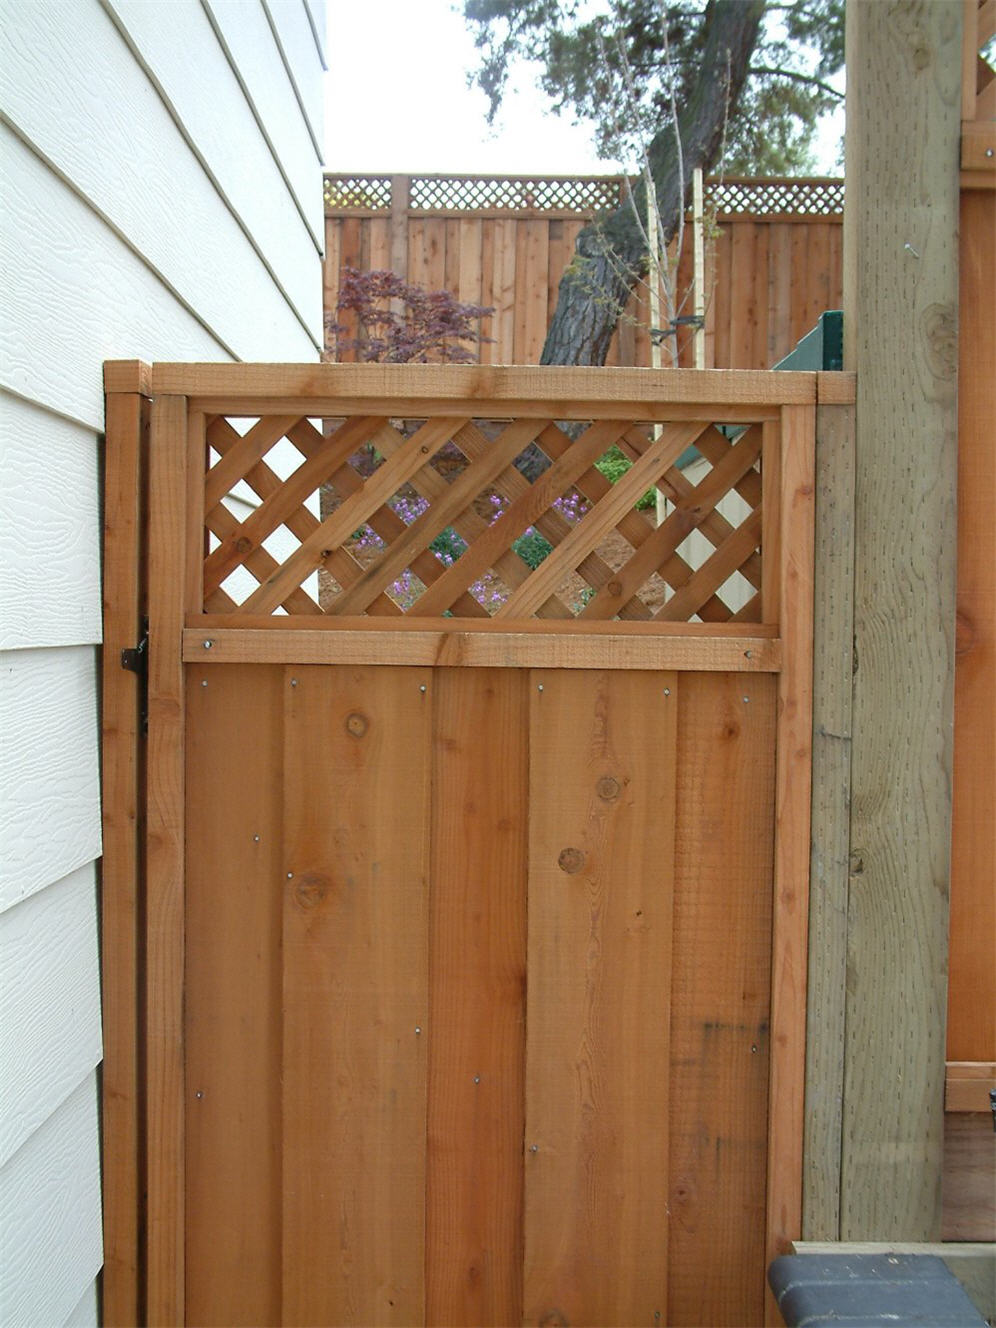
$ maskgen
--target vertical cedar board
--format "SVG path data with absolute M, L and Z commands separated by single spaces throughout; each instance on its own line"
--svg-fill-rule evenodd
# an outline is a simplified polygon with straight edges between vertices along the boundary
M 527 1020 L 525 1321 L 609 1325 L 667 1322 L 668 1063 L 675 757 L 677 690 L 674 674 L 543 671 L 531 674 L 530 777 L 529 983 Z
M 742 369 L 753 368 L 757 294 L 755 282 L 757 277 L 754 226 L 748 221 L 739 221 L 731 227 L 730 255 L 731 271 L 731 288 L 729 312 L 729 362 L 731 368 Z
M 521 1319 L 526 946 L 526 893 L 528 804 L 528 675 L 524 670 L 436 669 L 433 675 L 433 775 L 426 1207 L 427 1323 L 512 1325 Z
M 145 1064 L 148 1111 L 145 1141 L 147 1194 L 146 1317 L 151 1328 L 182 1322 L 184 1277 L 183 994 L 184 964 L 184 709 L 181 639 L 184 615 L 187 483 L 187 403 L 184 397 L 162 396 L 153 400 L 150 446 L 149 615 L 150 622 L 147 772 Z
M 351 668 L 329 666 L 285 669 L 283 984 L 283 1321 L 297 1325 L 416 1323 L 424 1314 L 424 1198 L 425 1176 L 428 912 L 427 907 L 431 695 L 430 670 L 391 667 Z
M 771 1000 L 772 1049 L 769 1096 L 767 1212 L 768 1261 L 787 1250 L 801 1234 L 802 1170 L 806 1044 L 806 981 L 809 889 L 812 737 L 813 614 L 815 449 L 814 410 L 788 405 L 782 409 L 781 528 L 778 548 L 783 666 L 778 678 L 778 701 L 774 852 L 774 910 L 772 945 Z M 779 1316 L 772 1296 L 766 1298 L 767 1321 L 776 1323 Z
M 806 1112 L 803 1187 L 803 1233 L 806 1240 L 832 1240 L 838 1237 L 846 963 L 846 925 L 848 896 L 853 618 L 854 407 L 826 405 L 817 408 L 813 738 L 812 814 L 807 1025 Z
M 962 191 L 959 375 L 958 586 L 955 682 L 954 784 L 947 1056 L 948 1060 L 996 1061 L 996 819 L 992 811 L 996 786 L 996 521 L 996 449 L 993 444 L 993 421 L 996 416 L 996 323 L 993 312 L 996 287 L 996 191 Z
M 872 0 L 849 0 L 847 16 L 848 107 L 845 241 L 845 364 L 858 370 L 856 414 L 855 535 L 855 671 L 853 699 L 851 853 L 840 1235 L 845 1239 L 935 1240 L 939 1234 L 943 1115 L 955 605 L 958 162 L 962 8 L 939 0 L 903 5 Z
M 276 665 L 191 666 L 187 669 L 187 848 L 185 1017 L 186 1097 L 186 1321 L 193 1324 L 248 1325 L 281 1322 L 280 1216 L 281 865 L 283 669 Z
M 683 674 L 679 678 L 680 713 L 678 738 L 671 1058 L 670 1215 L 668 1325 L 749 1325 L 763 1322 L 766 1174 L 775 766 L 776 679 L 771 675 Z
M 103 1275 L 103 1319 L 108 1328 L 125 1328 L 139 1321 L 139 1226 L 142 1218 L 139 1137 L 138 1026 L 141 956 L 145 949 L 140 939 L 141 804 L 140 699 L 138 674 L 122 669 L 121 652 L 139 643 L 144 597 L 142 521 L 144 516 L 143 489 L 148 437 L 148 400 L 138 393 L 109 392 L 106 398 L 104 519 L 102 716 L 103 852 L 101 868 L 103 1060 L 102 1077 L 104 1270 Z

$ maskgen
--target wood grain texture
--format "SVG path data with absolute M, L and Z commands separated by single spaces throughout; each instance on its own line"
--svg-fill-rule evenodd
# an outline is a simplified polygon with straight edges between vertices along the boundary
M 996 1148 L 994 1144 L 991 1111 L 948 1113 L 945 1118 L 942 1239 L 954 1241 L 987 1242 L 992 1256 L 996 1233 Z M 989 1286 L 993 1288 L 991 1264 Z
M 447 401 L 452 415 L 454 402 L 485 400 L 504 407 L 498 414 L 503 417 L 513 401 L 555 402 L 557 418 L 580 418 L 591 403 L 620 405 L 629 401 L 664 407 L 673 404 L 758 407 L 785 404 L 813 404 L 816 399 L 816 374 L 791 371 L 774 376 L 755 371 L 676 370 L 664 375 L 643 368 L 621 369 L 608 376 L 598 367 L 347 364 L 295 365 L 185 363 L 154 363 L 153 390 L 158 393 L 184 393 L 194 397 L 218 398 L 227 395 L 236 400 L 282 399 L 285 403 L 300 398 L 340 400 L 396 398 L 400 401 Z
M 422 1320 L 424 1303 L 426 1084 L 427 1015 L 430 720 L 430 674 L 416 669 L 325 669 L 289 669 L 285 674 L 283 978 L 283 1313 L 285 1322 L 301 1325 L 407 1325 Z
M 0 128 L 0 157 L 3 162 L 5 223 L 0 238 L 0 250 L 6 267 L 5 315 L 0 331 L 4 357 L 4 387 L 98 433 L 104 429 L 104 403 L 101 385 L 101 365 L 106 346 L 123 349 L 150 360 L 177 352 L 209 358 L 231 354 L 229 348 L 209 333 L 191 312 L 183 308 L 141 260 L 76 193 L 54 176 L 6 126 Z M 306 354 L 303 339 L 287 353 Z M 89 255 L 85 272 L 78 261 L 81 251 Z
M 989 1091 L 996 1087 L 996 1062 L 957 1062 L 949 1061 L 946 1065 L 945 1094 L 945 1112 L 984 1111 L 990 1110 Z
M 302 132 L 300 109 L 290 80 L 279 75 L 279 55 L 263 8 L 251 0 L 207 0 L 204 7 L 229 62 L 236 73 L 298 210 L 310 231 L 316 248 L 321 248 L 323 231 L 323 200 L 315 176 L 315 149 L 310 137 Z
M 436 670 L 433 675 L 432 857 L 426 1204 L 426 1322 L 457 1325 L 517 1323 L 521 1318 L 526 954 L 526 891 L 528 848 L 528 674 L 522 670 Z
M 528 1046 L 526 1080 L 525 1321 L 604 1325 L 666 1322 L 670 984 L 677 714 L 676 675 L 538 672 L 531 674 L 530 781 L 534 795 L 530 818 Z
M 145 5 L 139 0 L 107 0 L 106 11 L 134 51 L 145 76 L 157 86 L 179 130 L 271 278 L 271 294 L 266 304 L 280 339 L 300 337 L 312 346 L 308 359 L 322 343 L 318 249 L 306 227 L 241 84 L 239 71 L 231 66 L 203 7 L 192 0 L 176 0 L 167 11 Z M 300 122 L 296 131 L 305 144 L 309 135 Z M 320 73 L 316 69 L 314 92 L 320 95 Z M 299 333 L 286 320 L 291 311 Z M 267 357 L 277 353 L 272 341 Z
M 786 648 L 778 689 L 774 870 L 774 906 L 771 985 L 771 1065 L 767 1196 L 768 1258 L 787 1251 L 789 1242 L 801 1236 L 806 1034 L 806 977 L 808 930 L 812 756 L 814 523 L 815 463 L 814 411 L 787 406 L 782 414 L 781 537 L 778 548 L 782 637 Z
M 156 1108 L 148 1112 L 146 1142 L 147 1191 L 146 1316 L 150 1325 L 168 1326 L 182 1319 L 184 1278 L 184 1085 L 183 1042 L 184 924 L 184 752 L 185 710 L 180 641 L 186 573 L 184 564 L 187 490 L 187 407 L 183 397 L 159 396 L 152 404 L 150 447 L 150 509 L 148 563 L 149 656 L 146 767 L 147 810 L 146 879 L 145 1065 L 147 1101 Z
M 0 951 L 4 955 L 0 981 L 0 1061 L 4 1068 L 4 1088 L 0 1110 L 0 1168 L 82 1082 L 90 1077 L 101 1058 L 100 998 L 95 870 L 89 864 L 0 915 Z
M 95 649 L 81 646 L 63 649 L 10 651 L 0 656 L 0 731 L 3 735 L 4 760 L 0 766 L 0 912 L 100 856 L 99 740 L 95 699 L 98 689 Z
M 237 216 L 228 208 L 143 67 L 119 35 L 108 12 L 96 3 L 81 5 L 73 25 L 55 23 L 44 7 L 18 6 L 11 11 L 4 68 L 10 93 L 9 113 L 23 134 L 119 234 L 128 236 L 135 249 L 189 308 L 197 309 L 208 326 L 244 358 L 271 356 L 277 338 L 295 346 L 309 322 L 314 333 L 320 320 L 317 253 L 231 71 L 203 14 L 173 13 L 169 43 L 203 40 L 210 44 L 212 108 L 221 120 L 237 94 L 244 108 L 237 138 L 247 171 L 259 171 L 272 193 L 266 209 L 243 188 L 245 207 L 272 227 L 278 213 L 285 229 L 280 243 L 272 233 L 256 252 Z M 91 81 L 117 89 L 114 99 L 80 96 Z M 196 98 L 196 73 L 185 91 L 188 99 Z M 186 202 L 179 215 L 173 204 L 178 192 Z M 279 293 L 266 263 L 278 272 Z M 133 134 L 136 122 L 144 126 L 141 136 Z M 270 308 L 270 319 L 259 318 L 263 308 Z M 161 42 L 167 23 L 154 39 Z
M 93 433 L 7 394 L 0 394 L 0 439 L 4 460 L 0 478 L 0 560 L 5 568 L 0 593 L 0 649 L 88 644 L 100 641 L 99 443 Z
M 904 5 L 854 0 L 848 6 L 848 81 L 847 190 L 855 204 L 845 219 L 845 364 L 858 368 L 855 509 L 855 664 L 852 755 L 851 864 L 841 1198 L 841 1238 L 936 1239 L 940 1220 L 955 602 L 958 157 L 961 7 L 933 0 Z
M 76 1306 L 62 1328 L 99 1328 L 101 1321 L 98 1280 L 96 1278 L 85 1290 Z
M 281 629 L 261 627 L 243 630 L 215 625 L 184 631 L 184 657 L 188 662 L 201 661 L 207 653 L 203 642 L 210 641 L 210 658 L 214 663 L 237 662 L 322 664 L 413 664 L 463 667 L 630 668 L 675 668 L 744 673 L 777 671 L 781 665 L 781 646 L 777 638 L 739 635 L 668 635 L 666 628 L 688 628 L 687 624 L 654 623 L 652 630 L 642 634 L 614 631 L 618 623 L 577 623 L 580 629 L 609 628 L 605 631 L 548 632 L 520 630 L 528 624 L 514 624 L 514 630 L 494 631 L 475 622 L 454 629 L 426 630 L 416 618 L 405 631 L 401 620 L 391 619 L 383 631 L 371 629 L 375 619 L 344 620 L 341 629 L 281 630 L 291 619 L 280 619 Z M 729 629 L 729 624 L 710 624 L 707 631 Z M 313 618 L 301 619 L 301 627 L 312 627 Z M 546 620 L 532 620 L 537 628 L 547 627 Z
M 102 804 L 101 933 L 104 1052 L 102 1079 L 104 1266 L 101 1307 L 107 1328 L 124 1328 L 139 1321 L 140 1231 L 144 1216 L 141 1146 L 139 1061 L 141 1052 L 140 1001 L 144 947 L 141 926 L 144 815 L 142 773 L 141 691 L 138 674 L 122 668 L 122 650 L 135 648 L 141 638 L 145 603 L 143 522 L 146 515 L 149 413 L 148 399 L 135 392 L 108 392 L 105 426 L 102 703 L 101 712 Z M 121 380 L 126 366 L 105 366 L 105 386 Z M 134 387 L 141 386 L 142 368 L 133 364 Z
M 670 1179 L 667 1193 L 670 1230 L 667 1320 L 668 1325 L 749 1325 L 763 1322 L 773 859 L 775 775 L 776 680 L 693 674 L 680 676 L 675 843 L 674 966 L 671 988 Z
M 100 1210 L 100 1169 L 97 1078 L 95 1073 L 89 1075 L 0 1170 L 0 1243 L 4 1256 L 4 1282 L 1 1303 L 4 1323 L 64 1324 L 86 1288 L 93 1282 L 101 1266 Z
M 962 193 L 960 242 L 961 320 L 959 346 L 958 432 L 958 545 L 953 806 L 947 1056 L 953 1060 L 996 1060 L 996 820 L 992 813 L 996 776 L 996 528 L 991 516 L 996 498 L 996 456 L 992 444 L 992 422 L 996 405 L 996 346 L 992 294 L 996 284 L 996 193 L 975 191 Z
M 806 1109 L 803 1184 L 803 1232 L 807 1240 L 836 1238 L 839 1228 L 841 1133 L 841 1088 L 843 1080 L 846 988 L 847 912 L 850 834 L 850 779 L 853 635 L 854 410 L 851 406 L 820 405 L 816 420 L 816 526 L 815 530 L 813 736 L 807 1033 Z
M 185 1321 L 190 1324 L 255 1325 L 281 1322 L 280 1175 L 282 1125 L 281 1064 L 282 799 L 284 670 L 242 666 L 187 669 L 186 819 L 185 1114 Z
M 316 157 L 319 162 L 323 159 L 324 124 L 323 117 L 322 87 L 323 59 L 319 43 L 305 4 L 288 3 L 284 0 L 263 0 L 263 7 L 283 55 L 287 74 L 292 83 L 315 149 Z

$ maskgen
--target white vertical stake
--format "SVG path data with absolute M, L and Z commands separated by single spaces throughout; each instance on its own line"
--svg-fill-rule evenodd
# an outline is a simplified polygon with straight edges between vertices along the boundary
M 652 190 L 648 186 L 647 195 L 647 230 L 650 255 L 649 278 L 649 316 L 651 329 L 661 329 L 660 266 L 660 251 L 656 199 Z M 659 371 L 662 367 L 662 354 L 660 338 L 652 335 L 650 339 L 650 359 L 652 368 Z M 659 526 L 667 517 L 667 500 L 659 490 L 655 490 L 656 521 Z M 661 428 L 656 424 L 653 430 L 654 439 L 660 438 Z
M 693 240 L 694 288 L 694 314 L 702 320 L 701 325 L 696 328 L 694 336 L 694 368 L 699 369 L 705 368 L 705 330 L 704 321 L 706 305 L 705 286 L 704 196 L 704 183 L 702 168 L 695 168 L 693 172 Z

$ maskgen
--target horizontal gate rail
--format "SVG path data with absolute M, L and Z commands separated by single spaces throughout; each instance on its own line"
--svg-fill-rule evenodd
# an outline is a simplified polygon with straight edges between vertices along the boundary
M 149 1105 L 141 1181 L 147 1195 L 142 1257 L 148 1323 L 184 1321 L 185 923 L 185 688 L 218 665 L 411 665 L 423 669 L 509 668 L 728 674 L 738 702 L 751 674 L 776 697 L 767 1238 L 769 1259 L 800 1235 L 811 765 L 814 463 L 817 406 L 850 410 L 855 379 L 843 374 L 435 366 L 155 364 L 141 374 L 151 404 L 148 588 L 149 644 L 144 990 L 143 1098 Z M 109 364 L 105 381 L 124 382 L 135 366 Z M 645 498 L 656 490 L 666 502 L 660 519 Z M 693 533 L 706 551 L 690 552 Z

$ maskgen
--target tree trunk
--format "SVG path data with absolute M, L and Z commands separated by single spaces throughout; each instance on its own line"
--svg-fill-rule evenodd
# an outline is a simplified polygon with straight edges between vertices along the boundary
M 710 168 L 719 154 L 725 127 L 739 100 L 765 8 L 765 0 L 710 0 L 705 12 L 706 38 L 699 75 L 692 96 L 680 114 L 678 126 L 682 149 L 680 162 L 673 124 L 659 130 L 649 145 L 648 154 L 661 220 L 661 242 L 666 245 L 675 234 L 695 167 Z M 558 300 L 541 357 L 542 364 L 603 365 L 615 327 L 632 290 L 648 269 L 646 246 L 630 200 L 608 216 L 592 223 L 579 234 L 574 260 L 559 284 Z M 642 216 L 646 211 L 646 192 L 642 181 L 635 190 L 635 203 Z

